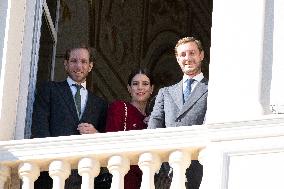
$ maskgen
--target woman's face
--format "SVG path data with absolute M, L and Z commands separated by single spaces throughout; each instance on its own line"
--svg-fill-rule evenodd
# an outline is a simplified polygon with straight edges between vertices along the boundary
M 150 97 L 153 91 L 153 87 L 150 82 L 150 79 L 144 74 L 137 74 L 133 77 L 130 87 L 128 84 L 128 90 L 132 98 L 132 101 L 143 102 L 147 102 Z

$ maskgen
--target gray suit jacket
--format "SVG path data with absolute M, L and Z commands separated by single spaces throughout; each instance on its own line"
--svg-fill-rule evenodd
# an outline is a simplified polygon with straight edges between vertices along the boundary
M 160 89 L 156 98 L 154 107 L 149 120 L 148 124 L 148 128 L 152 129 L 157 128 L 184 126 L 199 125 L 203 124 L 207 108 L 208 84 L 208 80 L 204 77 L 196 86 L 192 92 L 190 96 L 188 101 L 183 104 L 183 94 L 182 81 L 174 85 Z
M 208 80 L 205 78 L 198 83 L 192 92 L 187 102 L 183 103 L 183 92 L 182 81 L 174 85 L 160 89 L 155 101 L 155 104 L 148 123 L 148 128 L 153 129 L 158 128 L 173 127 L 184 126 L 199 125 L 203 124 L 207 108 L 208 84 Z M 188 170 L 187 168 L 186 175 L 187 179 L 186 188 L 194 189 L 198 189 L 202 180 L 203 170 L 202 166 L 199 162 L 194 160 L 191 164 Z M 168 178 L 169 173 L 170 167 L 168 163 L 163 163 L 160 170 L 159 174 L 155 177 L 155 183 L 156 188 L 170 188 L 164 181 Z

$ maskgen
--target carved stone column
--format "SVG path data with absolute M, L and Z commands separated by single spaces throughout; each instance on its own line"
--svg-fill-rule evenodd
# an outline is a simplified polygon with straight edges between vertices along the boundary
M 129 171 L 130 167 L 130 163 L 129 159 L 126 158 L 118 155 L 114 155 L 116 156 L 113 156 L 109 159 L 107 169 L 108 167 L 109 172 L 113 175 L 112 180 L 111 189 L 123 189 L 124 187 L 124 178 L 125 174 Z
M 144 189 L 155 189 L 154 182 L 154 175 L 156 171 L 158 171 L 161 165 L 160 157 L 153 153 L 144 153 L 140 155 L 138 164 L 143 173 L 141 187 L 139 188 Z
M 19 165 L 18 173 L 20 178 L 22 179 L 22 189 L 32 189 L 34 188 L 34 184 L 35 180 L 39 177 L 40 173 L 40 169 L 39 168 L 36 164 L 29 162 L 24 162 Z
M 178 150 L 173 152 L 172 152 L 169 157 L 169 163 L 170 165 L 173 169 L 173 176 L 171 186 L 170 188 L 173 189 L 185 189 L 185 181 L 186 175 L 185 177 L 186 170 L 189 166 L 191 162 L 191 157 L 188 153 Z
M 1 189 L 4 188 L 5 183 L 7 180 L 9 176 L 10 178 L 10 168 L 7 166 L 1 165 L 0 168 L 0 187 Z
M 61 160 L 55 160 L 54 162 L 53 160 L 49 166 L 49 174 L 50 176 L 53 180 L 53 189 L 64 189 L 65 181 L 67 179 L 71 172 L 71 167 L 69 163 Z
M 81 188 L 86 189 L 93 189 L 94 187 L 94 177 L 95 177 L 99 174 L 100 170 L 100 165 L 99 161 L 96 160 L 91 158 L 83 158 L 79 161 L 78 168 L 78 172 L 82 177 L 82 183 Z

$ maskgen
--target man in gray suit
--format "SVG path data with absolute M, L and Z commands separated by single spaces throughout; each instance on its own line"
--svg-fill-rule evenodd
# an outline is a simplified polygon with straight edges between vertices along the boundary
M 200 41 L 192 37 L 185 37 L 178 41 L 175 47 L 175 53 L 177 61 L 183 73 L 184 73 L 183 78 L 180 82 L 174 85 L 160 89 L 156 98 L 154 106 L 148 124 L 149 129 L 173 127 L 184 126 L 199 125 L 203 124 L 207 108 L 208 84 L 208 80 L 203 75 L 201 71 L 201 66 L 204 56 L 204 52 Z M 191 165 L 186 174 L 188 182 L 187 183 L 187 188 L 194 189 L 198 189 L 202 178 L 202 166 L 196 161 L 192 161 Z M 163 164 L 159 173 L 162 174 L 169 171 L 169 167 L 168 164 Z

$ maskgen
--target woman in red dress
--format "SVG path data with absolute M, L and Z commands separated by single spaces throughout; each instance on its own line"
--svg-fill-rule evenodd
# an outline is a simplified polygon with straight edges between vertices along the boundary
M 147 128 L 147 121 L 148 119 L 146 111 L 146 107 L 150 97 L 153 91 L 153 81 L 151 76 L 146 69 L 136 69 L 129 75 L 127 88 L 131 96 L 131 101 L 129 102 L 118 100 L 111 103 L 108 110 L 108 114 L 106 124 L 106 132 L 124 131 L 133 130 L 139 130 Z M 139 189 L 142 179 L 142 173 L 137 165 L 131 165 L 129 172 L 125 175 L 124 180 L 124 189 Z

